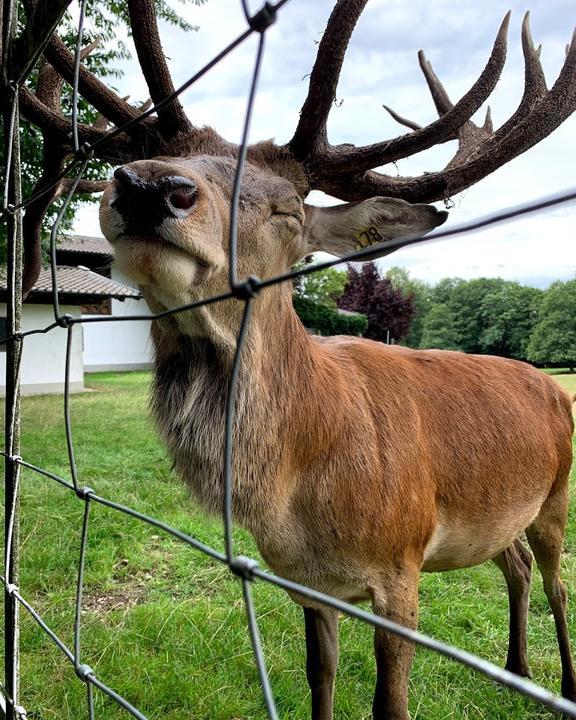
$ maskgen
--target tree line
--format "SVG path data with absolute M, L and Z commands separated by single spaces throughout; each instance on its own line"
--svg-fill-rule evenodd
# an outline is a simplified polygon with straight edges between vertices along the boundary
M 330 309 L 333 317 L 338 317 L 340 310 L 357 313 L 366 318 L 366 330 L 358 332 L 362 325 L 357 323 L 349 330 L 338 328 L 338 333 L 359 334 L 378 341 L 400 343 L 412 348 L 460 350 L 469 353 L 492 354 L 531 362 L 538 365 L 576 367 L 576 278 L 565 282 L 557 281 L 544 290 L 500 278 L 480 278 L 469 280 L 458 278 L 445 278 L 433 285 L 414 278 L 403 268 L 393 267 L 382 276 L 373 262 L 358 266 L 349 265 L 346 271 L 333 268 L 301 278 L 295 285 L 296 310 L 304 301 L 308 304 L 303 323 L 311 327 L 311 316 L 318 326 L 312 329 L 321 334 L 334 334 L 334 320 L 330 321 L 328 331 L 310 310 L 312 305 Z

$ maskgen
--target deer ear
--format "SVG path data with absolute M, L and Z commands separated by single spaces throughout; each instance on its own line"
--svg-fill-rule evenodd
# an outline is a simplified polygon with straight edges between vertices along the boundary
M 386 241 L 399 237 L 424 234 L 445 222 L 448 215 L 447 211 L 439 211 L 433 205 L 419 204 L 412 204 L 400 199 L 381 197 L 373 197 L 364 201 L 354 202 L 328 207 L 319 207 L 305 206 L 306 214 L 305 236 L 307 243 L 306 254 L 318 251 L 322 251 L 339 256 L 374 245 L 374 254 L 370 254 L 371 259 L 387 255 Z

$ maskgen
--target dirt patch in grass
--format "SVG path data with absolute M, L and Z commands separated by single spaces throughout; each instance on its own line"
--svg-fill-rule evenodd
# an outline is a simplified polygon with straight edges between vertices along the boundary
M 129 609 L 140 603 L 145 601 L 149 593 L 149 586 L 152 575 L 146 572 L 137 572 L 131 577 L 127 577 L 121 573 L 130 566 L 128 559 L 123 559 L 114 565 L 114 571 L 113 578 L 114 586 L 107 589 L 100 588 L 86 589 L 82 599 L 82 614 L 93 613 L 97 615 L 105 615 L 112 611 Z
M 101 591 L 88 593 L 82 598 L 82 615 L 92 613 L 96 615 L 105 615 L 114 610 L 124 610 L 129 609 L 141 602 L 143 602 L 147 595 L 146 589 L 143 585 L 141 586 L 122 589 L 118 589 L 105 592 Z

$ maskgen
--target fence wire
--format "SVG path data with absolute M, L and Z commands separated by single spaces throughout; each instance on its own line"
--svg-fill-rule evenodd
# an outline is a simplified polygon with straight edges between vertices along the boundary
M 52 34 L 53 25 L 37 45 L 22 71 L 10 59 L 10 48 L 18 23 L 15 0 L 4 0 L 2 36 L 3 44 L 4 90 L 11 95 L 9 109 L 4 113 L 6 173 L 3 184 L 4 194 L 1 215 L 8 228 L 8 336 L 0 341 L 7 344 L 6 411 L 5 462 L 5 543 L 4 574 L 0 576 L 5 592 L 5 682 L 0 685 L 0 710 L 8 720 L 22 720 L 27 714 L 19 704 L 18 671 L 18 607 L 24 608 L 73 666 L 78 679 L 86 685 L 86 712 L 89 720 L 95 719 L 94 687 L 139 720 L 148 720 L 144 714 L 100 679 L 89 665 L 82 663 L 81 623 L 85 562 L 89 536 L 90 511 L 94 504 L 102 505 L 153 526 L 224 565 L 241 580 L 249 632 L 268 717 L 276 720 L 277 714 L 264 656 L 252 594 L 252 584 L 257 581 L 274 585 L 330 607 L 460 663 L 568 717 L 576 718 L 576 704 L 481 658 L 328 595 L 262 570 L 255 559 L 235 555 L 233 546 L 232 457 L 237 378 L 254 298 L 267 287 L 347 261 L 367 259 L 375 250 L 370 247 L 345 256 L 263 280 L 237 277 L 237 216 L 242 175 L 248 144 L 251 117 L 268 28 L 275 22 L 277 13 L 288 1 L 266 2 L 257 13 L 251 14 L 246 0 L 239 0 L 248 28 L 167 98 L 124 125 L 113 129 L 94 143 L 80 145 L 78 127 L 79 67 L 86 0 L 81 0 L 75 55 L 71 128 L 74 150 L 73 159 L 50 185 L 22 200 L 20 188 L 18 92 Z M 81 318 L 61 314 L 56 272 L 56 241 L 60 223 L 78 182 L 82 179 L 96 146 L 113 138 L 171 102 L 253 34 L 260 35 L 247 102 L 230 209 L 230 291 L 154 314 Z M 225 554 L 155 518 L 97 494 L 92 488 L 82 486 L 77 472 L 69 404 L 72 339 L 76 324 L 157 319 L 232 298 L 244 304 L 226 405 L 223 456 L 224 493 L 223 520 Z M 18 493 L 21 467 L 54 481 L 76 495 L 83 507 L 75 601 L 73 648 L 68 647 L 20 592 L 18 582 Z M 48 333 L 59 327 L 68 330 L 64 380 L 64 421 L 71 482 L 19 456 L 19 399 L 20 361 L 26 336 Z M 50 190 L 73 170 L 77 173 L 51 230 L 50 263 L 52 275 L 54 323 L 24 332 L 20 331 L 22 211 Z M 575 200 L 575 187 L 553 197 L 544 198 L 427 236 L 410 236 L 387 242 L 389 253 L 407 245 L 459 235 Z

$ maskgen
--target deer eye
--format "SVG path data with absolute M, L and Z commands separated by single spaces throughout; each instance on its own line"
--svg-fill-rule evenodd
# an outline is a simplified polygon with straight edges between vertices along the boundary
M 292 217 L 298 220 L 300 220 L 301 219 L 299 214 L 293 211 L 287 211 L 275 210 L 271 213 L 271 217 Z
M 276 204 L 272 204 L 270 218 L 292 218 L 302 224 L 304 218 L 300 203 L 288 201 Z

